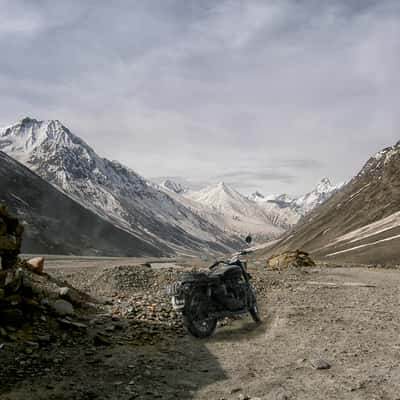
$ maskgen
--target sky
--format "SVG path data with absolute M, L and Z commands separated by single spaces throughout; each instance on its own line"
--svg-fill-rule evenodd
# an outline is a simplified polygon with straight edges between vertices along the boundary
M 78 0 L 61 1 L 47 0 L 0 0 L 0 126 L 7 125 L 27 116 L 39 119 L 59 119 L 73 132 L 88 142 L 100 155 L 121 161 L 146 177 L 175 176 L 196 182 L 224 182 L 247 194 L 257 190 L 265 194 L 286 192 L 294 195 L 307 192 L 325 175 L 335 182 L 351 179 L 373 153 L 400 141 L 400 0 L 279 0 L 249 1 L 201 0 Z

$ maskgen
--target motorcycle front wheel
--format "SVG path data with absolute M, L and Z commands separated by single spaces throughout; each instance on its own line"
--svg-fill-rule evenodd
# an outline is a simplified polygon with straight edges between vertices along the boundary
M 207 306 L 208 300 L 206 295 L 202 291 L 197 290 L 190 295 L 188 297 L 183 318 L 186 329 L 194 336 L 199 338 L 203 338 L 210 337 L 214 332 L 216 328 L 217 324 L 217 319 L 213 318 L 203 318 L 207 314 L 202 310 Z
M 261 321 L 259 310 L 257 303 L 255 303 L 249 310 L 249 312 L 254 322 L 258 323 L 262 322 Z

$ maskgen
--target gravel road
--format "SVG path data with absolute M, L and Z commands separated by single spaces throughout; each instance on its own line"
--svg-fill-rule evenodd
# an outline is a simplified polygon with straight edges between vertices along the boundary
M 64 354 L 62 367 L 49 367 L 47 374 L 39 379 L 27 377 L 17 383 L 11 391 L 0 395 L 1 400 L 22 399 L 183 399 L 207 400 L 280 399 L 400 399 L 400 341 L 399 332 L 400 272 L 393 270 L 381 270 L 361 268 L 330 268 L 282 272 L 262 271 L 250 266 L 258 289 L 263 318 L 263 324 L 256 326 L 248 316 L 220 327 L 211 339 L 199 340 L 186 335 L 169 335 L 166 339 L 151 345 L 138 345 L 117 339 L 111 345 L 88 350 L 77 345 L 60 351 Z

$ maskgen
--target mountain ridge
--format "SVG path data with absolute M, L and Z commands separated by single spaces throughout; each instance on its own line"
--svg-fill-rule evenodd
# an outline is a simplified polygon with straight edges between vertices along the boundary
M 400 171 L 400 145 L 398 141 L 394 146 L 388 147 L 369 158 L 357 175 L 356 175 L 327 201 L 304 217 L 293 229 L 268 250 L 260 251 L 260 255 L 266 256 L 291 249 L 301 248 L 311 253 L 315 258 L 323 260 L 369 264 L 379 263 L 400 264 L 400 220 L 398 216 L 400 209 L 400 182 L 398 178 Z
M 157 189 L 134 171 L 115 161 L 111 161 L 101 157 L 85 142 L 58 121 L 40 121 L 30 118 L 26 118 L 13 125 L 0 129 L 0 149 L 20 161 L 46 180 L 94 212 L 128 232 L 150 238 L 155 244 L 160 242 L 179 252 L 200 252 L 204 249 L 211 252 L 227 252 L 239 246 L 239 240 L 222 231 L 216 226 L 194 214 L 182 204 L 177 202 L 165 192 Z
M 25 231 L 21 250 L 26 253 L 61 254 L 108 256 L 169 256 L 173 253 L 160 242 L 156 247 L 141 237 L 137 237 L 115 226 L 73 200 L 19 162 L 0 151 L 0 202 L 6 204 L 25 226 Z

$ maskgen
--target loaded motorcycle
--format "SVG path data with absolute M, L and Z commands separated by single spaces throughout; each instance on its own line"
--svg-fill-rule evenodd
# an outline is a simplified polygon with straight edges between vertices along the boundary
M 210 266 L 208 271 L 184 274 L 181 279 L 169 288 L 169 292 L 172 297 L 172 303 L 174 310 L 182 314 L 184 324 L 188 331 L 196 337 L 203 338 L 211 336 L 215 330 L 219 320 L 249 312 L 255 322 L 260 322 L 260 318 L 255 289 L 250 282 L 251 277 L 247 270 L 247 263 L 238 258 L 230 261 L 219 261 Z

